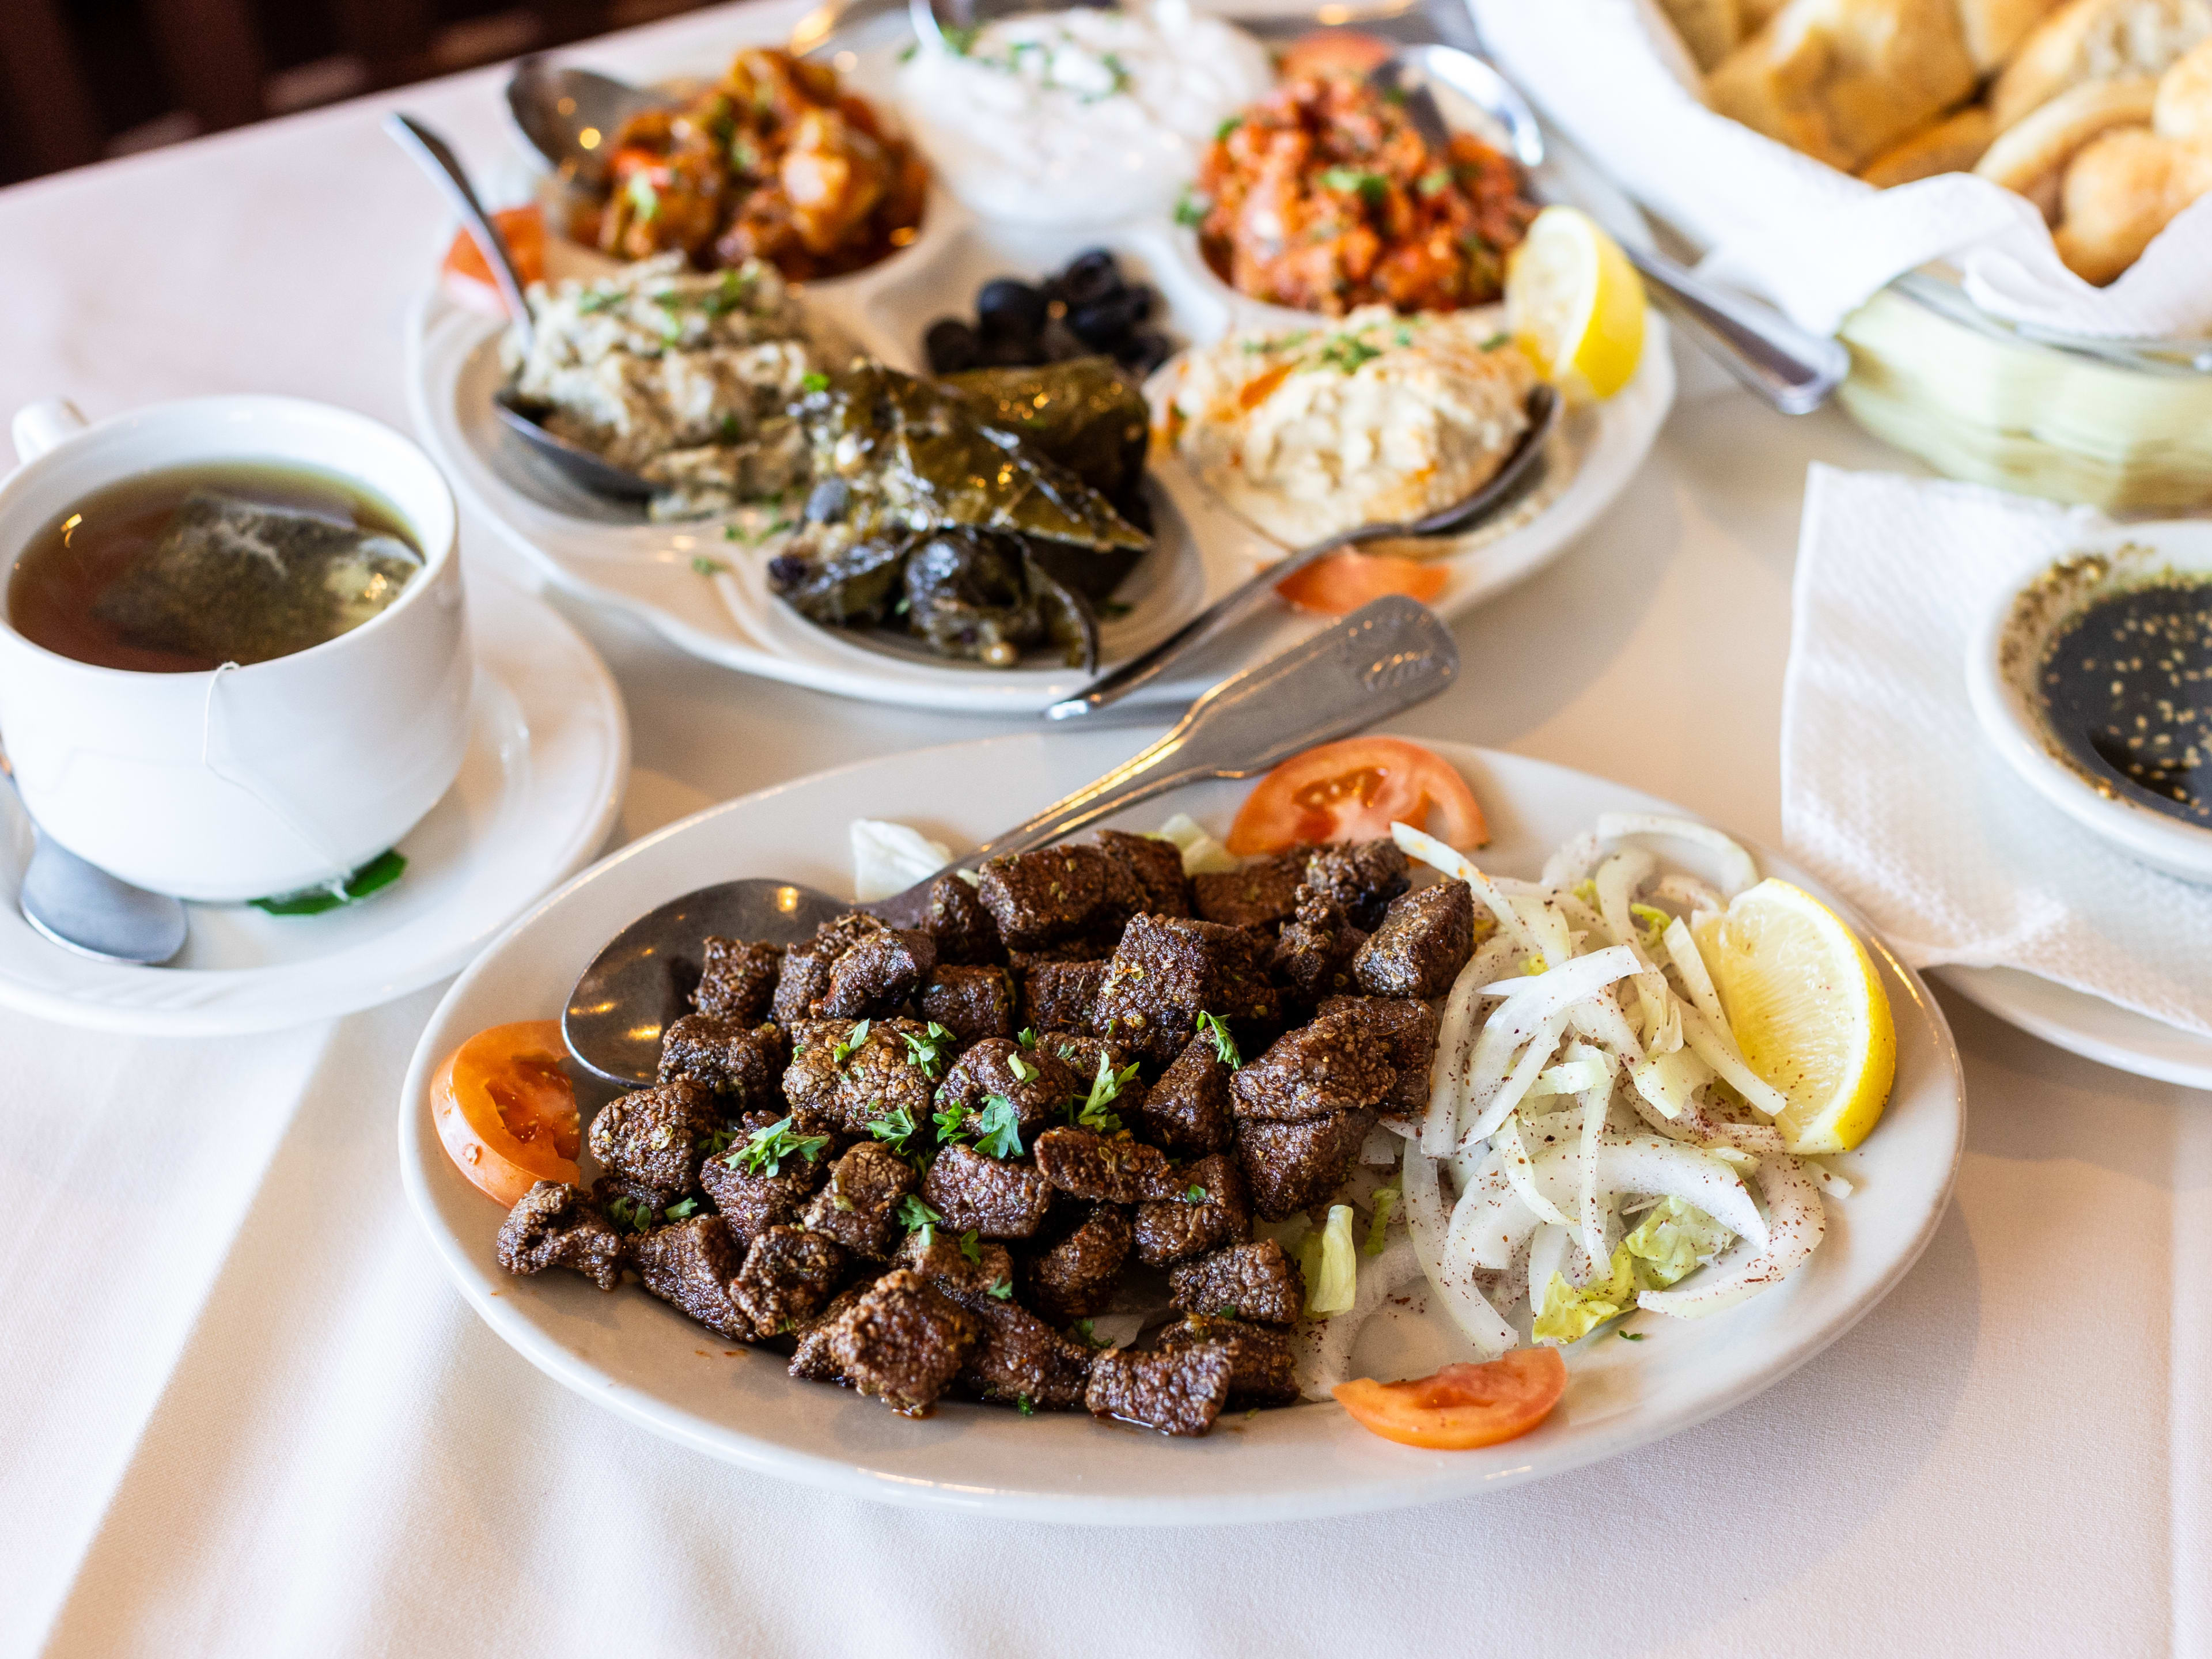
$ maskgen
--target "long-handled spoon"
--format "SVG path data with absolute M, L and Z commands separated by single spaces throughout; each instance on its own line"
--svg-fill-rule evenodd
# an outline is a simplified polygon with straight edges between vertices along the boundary
M 1441 621 L 1415 600 L 1395 595 L 1381 599 L 1289 650 L 1230 678 L 1200 698 L 1166 735 L 1103 777 L 953 862 L 951 871 L 973 870 L 988 858 L 1042 846 L 1142 800 L 1200 780 L 1254 776 L 1311 744 L 1347 735 L 1418 704 L 1448 686 L 1457 672 L 1457 650 Z M 702 940 L 710 935 L 788 945 L 811 937 L 817 925 L 854 907 L 808 887 L 767 877 L 725 882 L 673 899 L 629 925 L 599 952 L 577 981 L 562 1021 L 570 1051 L 591 1073 L 629 1087 L 653 1081 L 665 1024 L 684 1012 L 688 964 L 696 970 Z M 896 925 L 911 925 L 925 913 L 933 876 L 896 896 L 861 907 Z
M 1269 600 L 1279 583 L 1321 559 L 1347 548 L 1377 540 L 1441 536 L 1468 530 L 1508 506 L 1536 476 L 1544 460 L 1545 443 L 1559 417 L 1559 398 L 1553 387 L 1540 384 L 1530 394 L 1528 404 L 1528 424 L 1497 471 L 1467 498 L 1416 520 L 1365 525 L 1312 544 L 1261 570 L 1225 594 L 1156 645 L 1096 679 L 1080 692 L 1046 708 L 1047 717 L 1057 720 L 1089 714 L 1119 701 L 1159 678 L 1178 660 Z
M 18 905 L 27 923 L 52 942 L 79 954 L 100 960 L 142 965 L 160 965 L 174 957 L 186 943 L 187 922 L 185 907 L 177 898 L 136 887 L 82 859 L 49 837 L 31 820 L 34 849 L 19 882 Z M 15 791 L 15 778 L 4 756 L 0 754 L 0 776 Z
M 385 128 L 415 158 L 442 191 L 482 251 L 512 318 L 526 341 L 535 328 L 524 286 L 503 235 L 481 204 L 458 156 L 441 137 L 413 118 L 396 112 L 386 118 Z M 550 431 L 503 387 L 492 395 L 495 413 L 505 426 L 581 486 L 595 493 L 623 500 L 642 500 L 653 495 L 654 487 L 645 479 Z

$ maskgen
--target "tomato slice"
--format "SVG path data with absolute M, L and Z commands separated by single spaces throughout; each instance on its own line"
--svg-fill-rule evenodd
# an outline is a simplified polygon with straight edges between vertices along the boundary
M 544 279 L 546 248 L 546 230 L 542 211 L 536 204 L 495 211 L 491 216 L 505 240 L 524 286 Z M 457 233 L 441 266 L 445 275 L 473 282 L 497 294 L 489 267 L 471 234 L 465 228 Z
M 562 1065 L 566 1053 L 558 1021 L 547 1020 L 501 1024 L 478 1032 L 459 1047 L 441 1066 L 431 1084 L 432 1109 L 442 1143 L 463 1175 L 488 1195 L 511 1207 L 539 1180 L 577 1182 L 581 1128 L 574 1086 Z
M 1468 786 L 1454 768 L 1427 749 L 1405 740 L 1378 737 L 1358 737 L 1315 747 L 1281 763 L 1260 781 L 1241 807 L 1227 837 L 1228 850 L 1240 855 L 1274 853 L 1303 843 L 1358 841 L 1388 836 L 1394 821 L 1427 830 L 1432 811 L 1441 821 L 1440 838 L 1462 851 L 1481 845 L 1489 838 L 1483 811 Z
M 1299 608 L 1332 616 L 1346 616 L 1376 599 L 1392 593 L 1404 593 L 1425 604 L 1436 599 L 1446 585 L 1449 573 L 1438 565 L 1392 555 L 1370 555 L 1347 550 L 1327 556 L 1278 583 L 1276 591 L 1282 598 Z
M 1513 1439 L 1533 1430 L 1550 1414 L 1565 1391 L 1569 1375 L 1558 1351 L 1548 1346 L 1517 1349 L 1492 1362 L 1449 1364 L 1433 1376 L 1391 1384 L 1360 1378 L 1339 1385 L 1332 1392 L 1356 1421 L 1376 1435 L 1400 1443 L 1444 1451 L 1476 1449 Z

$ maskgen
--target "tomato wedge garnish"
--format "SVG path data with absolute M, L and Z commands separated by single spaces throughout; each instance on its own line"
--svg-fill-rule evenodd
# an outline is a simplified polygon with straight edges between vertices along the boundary
M 511 1207 L 539 1180 L 575 1183 L 579 1180 L 580 1117 L 574 1086 L 562 1067 L 565 1049 L 558 1021 L 504 1024 L 477 1033 L 450 1054 L 434 1076 L 430 1090 L 433 1111 L 442 1143 L 461 1172 L 485 1194 Z
M 1547 1346 L 1517 1349 L 1492 1362 L 1454 1364 L 1427 1377 L 1390 1384 L 1359 1378 L 1338 1386 L 1332 1392 L 1357 1422 L 1375 1434 L 1400 1443 L 1434 1449 L 1471 1449 L 1501 1443 L 1529 1432 L 1549 1415 L 1565 1391 L 1569 1375 L 1559 1352 Z
M 546 247 L 546 231 L 543 214 L 537 205 L 495 210 L 490 216 L 501 233 L 524 286 L 544 279 Z M 457 233 L 441 266 L 444 274 L 478 283 L 496 295 L 496 289 L 489 267 L 471 234 L 465 228 Z
M 1472 791 L 1455 769 L 1432 751 L 1403 739 L 1361 736 L 1316 747 L 1283 762 L 1260 781 L 1241 807 L 1227 836 L 1227 848 L 1239 856 L 1273 853 L 1304 843 L 1369 840 L 1389 836 L 1393 821 L 1428 830 L 1432 811 L 1441 821 L 1438 837 L 1462 851 L 1487 841 L 1486 820 Z
M 1277 584 L 1277 592 L 1284 599 L 1303 609 L 1332 616 L 1346 616 L 1370 601 L 1388 594 L 1402 593 L 1427 604 L 1441 593 L 1448 580 L 1448 572 L 1438 565 L 1392 555 L 1371 555 L 1347 550 L 1328 556 Z

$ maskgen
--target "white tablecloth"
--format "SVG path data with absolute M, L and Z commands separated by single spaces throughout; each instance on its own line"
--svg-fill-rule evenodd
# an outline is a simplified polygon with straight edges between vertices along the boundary
M 226 1042 L 128 1042 L 0 1017 L 0 1652 L 82 1654 L 1836 1654 L 2136 1655 L 2212 1651 L 2212 1100 L 2076 1061 L 1946 999 L 1965 1053 L 1972 1113 L 1957 1202 L 1922 1263 L 1887 1302 L 1820 1358 L 1748 1406 L 1657 1447 L 1532 1488 L 1371 1519 L 1168 1534 L 1007 1526 L 834 1499 L 718 1465 L 645 1436 L 555 1387 L 483 1329 L 445 1282 L 400 1195 L 392 1122 L 403 1067 L 435 992 L 331 1025 Z M 404 422 L 399 329 L 445 235 L 431 191 L 377 128 L 374 100 L 0 193 L 0 404 L 63 392 L 97 415 L 158 398 L 234 389 L 296 392 Z M 1804 464 L 1897 465 L 1833 414 L 1790 423 L 1729 395 L 1686 404 L 1624 500 L 1554 568 L 1459 625 L 1464 679 L 1405 728 L 1500 745 L 1619 777 L 1771 842 L 1778 838 L 1778 727 L 1791 562 Z M 729 675 L 569 606 L 620 675 L 636 730 L 630 830 L 823 765 L 1000 727 L 830 700 Z M 501 149 L 496 74 L 476 74 L 401 96 L 487 165 Z M 772 7 L 660 26 L 711 58 L 738 33 L 775 34 L 795 13 Z M 517 574 L 479 526 L 469 546 L 477 579 Z M 617 68 L 643 34 L 602 48 Z

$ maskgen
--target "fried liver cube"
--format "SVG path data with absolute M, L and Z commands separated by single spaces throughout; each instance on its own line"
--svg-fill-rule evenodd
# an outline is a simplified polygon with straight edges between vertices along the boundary
M 925 980 L 916 1000 L 921 1020 L 943 1025 L 962 1044 L 989 1037 L 1011 1037 L 1016 1030 L 1014 984 L 1007 970 L 999 965 L 959 966 L 939 963 Z
M 979 1340 L 955 1379 L 954 1389 L 984 1401 L 1046 1410 L 1067 1410 L 1082 1404 L 1091 1362 L 1091 1350 L 1059 1333 L 1033 1313 L 1012 1302 L 981 1293 L 954 1291 L 939 1280 L 937 1287 L 969 1312 L 979 1323 Z
M 1425 1000 L 1444 994 L 1473 954 L 1476 940 L 1472 891 L 1465 881 L 1448 880 L 1405 894 L 1391 902 L 1379 927 L 1358 951 L 1353 960 L 1353 975 L 1360 989 L 1371 996 Z
M 1069 844 L 991 858 L 980 867 L 977 895 L 1010 951 L 1029 950 L 1116 927 L 1145 905 L 1146 891 L 1128 866 L 1096 846 Z
M 919 927 L 935 941 L 939 965 L 987 965 L 1002 963 L 1006 951 L 994 922 L 978 898 L 975 885 L 958 873 L 948 872 L 933 880 Z
M 1059 1120 L 1078 1083 L 1065 1063 L 1042 1046 L 1027 1050 L 1011 1038 L 993 1037 L 976 1042 L 960 1055 L 937 1091 L 934 1103 L 939 1112 L 981 1113 L 991 1097 L 1010 1101 L 1024 1131 Z
M 698 1014 L 751 1026 L 769 1018 L 776 983 L 781 971 L 784 952 L 781 946 L 711 936 L 704 939 L 702 975 L 690 999 Z
M 778 1225 L 768 1228 L 750 1243 L 742 1267 L 729 1287 L 732 1301 L 751 1323 L 755 1336 L 764 1339 L 800 1328 L 824 1305 L 837 1289 L 845 1268 L 845 1253 L 833 1240 L 797 1226 Z
M 1227 1402 L 1231 1407 L 1279 1407 L 1294 1403 L 1301 1395 L 1295 1377 L 1295 1358 L 1289 1336 L 1280 1329 L 1215 1315 L 1188 1314 L 1180 1323 L 1164 1328 L 1153 1340 L 1159 1350 L 1185 1349 L 1200 1344 L 1219 1343 L 1227 1348 L 1232 1365 Z
M 1321 1018 L 1345 1012 L 1363 1022 L 1371 1032 L 1387 1043 L 1397 1079 L 1382 1104 L 1385 1113 L 1400 1117 L 1418 1117 L 1425 1112 L 1431 1093 L 1431 1076 L 1437 1046 L 1437 1018 L 1427 1004 L 1409 999 L 1339 996 L 1323 1001 L 1317 1011 Z
M 755 1326 L 732 1299 L 730 1286 L 742 1267 L 744 1252 L 721 1215 L 702 1215 L 646 1231 L 630 1242 L 631 1256 L 647 1291 L 722 1336 L 736 1340 L 750 1340 Z
M 592 1123 L 588 1141 L 592 1155 L 612 1173 L 672 1197 L 695 1189 L 708 1140 L 722 1124 L 715 1097 L 696 1084 L 678 1080 L 620 1096 L 602 1107 Z
M 658 1075 L 659 1082 L 688 1081 L 717 1095 L 720 1109 L 731 1116 L 780 1104 L 781 1079 L 789 1058 L 788 1041 L 781 1027 L 765 1021 L 751 1024 L 723 1016 L 692 1013 L 671 1023 L 664 1035 Z
M 1035 1235 L 1050 1205 L 1052 1190 L 1040 1170 L 1031 1163 L 995 1159 L 969 1146 L 957 1144 L 945 1147 L 933 1161 L 923 1182 L 922 1200 L 943 1217 L 945 1226 L 956 1233 L 975 1231 L 986 1238 L 1026 1238 Z
M 787 950 L 774 998 L 773 1012 L 777 1022 L 789 1025 L 803 1019 L 876 1018 L 895 1016 L 914 995 L 937 960 L 935 939 L 921 930 L 894 929 L 866 913 L 854 912 L 821 925 L 813 940 Z
M 1184 1188 L 1177 1197 L 1139 1203 L 1132 1218 L 1137 1259 L 1149 1266 L 1167 1267 L 1250 1238 L 1251 1214 L 1243 1175 L 1232 1157 L 1217 1153 L 1184 1166 L 1176 1175 Z
M 738 1163 L 745 1143 L 738 1139 L 721 1155 L 708 1158 L 702 1165 L 700 1182 L 742 1249 L 770 1227 L 796 1224 L 805 1211 L 809 1198 L 824 1182 L 831 1159 L 820 1149 L 811 1160 L 799 1154 L 783 1158 L 775 1176 L 746 1173 Z
M 1200 874 L 1192 879 L 1193 902 L 1196 915 L 1210 922 L 1269 931 L 1292 916 L 1308 855 L 1304 848 L 1255 860 L 1233 872 Z
M 1023 975 L 1023 1019 L 1037 1031 L 1085 1031 L 1092 1025 L 1097 994 L 1107 976 L 1109 964 L 1106 960 L 1069 963 L 1040 963 L 1028 967 Z
M 867 1133 L 867 1124 L 905 1109 L 917 1126 L 927 1122 L 935 1085 L 907 1038 L 927 1042 L 927 1025 L 909 1019 L 870 1019 L 866 1034 L 858 1034 L 859 1022 L 841 1019 L 800 1022 L 790 1028 L 793 1051 L 782 1080 L 783 1096 L 798 1126 L 806 1133 Z
M 1232 1141 L 1231 1072 L 1209 1035 L 1194 1037 L 1133 1108 L 1133 1123 L 1138 1135 L 1179 1156 L 1203 1155 L 1228 1148 Z
M 1362 1142 L 1375 1122 L 1375 1114 L 1366 1111 L 1349 1111 L 1300 1122 L 1284 1122 L 1239 1117 L 1236 1128 L 1237 1153 L 1255 1213 L 1262 1219 L 1279 1220 L 1322 1202 L 1341 1186 Z
M 900 1202 L 916 1190 L 920 1179 L 913 1166 L 878 1141 L 859 1142 L 836 1161 L 826 1182 L 805 1211 L 803 1224 L 810 1231 L 834 1240 L 853 1257 L 880 1261 L 889 1257 L 901 1238 Z
M 1170 917 L 1188 917 L 1191 913 L 1190 884 L 1183 868 L 1180 848 L 1163 837 L 1103 829 L 1096 832 L 1095 840 L 1101 851 L 1128 870 L 1143 893 L 1142 913 Z
M 1088 1129 L 1064 1127 L 1047 1130 L 1037 1137 L 1033 1150 L 1038 1171 L 1053 1187 L 1079 1199 L 1127 1204 L 1175 1196 L 1186 1188 L 1159 1149 L 1130 1139 L 1103 1136 Z
M 846 1386 L 848 1381 L 830 1353 L 829 1340 L 834 1327 L 871 1287 L 872 1280 L 852 1285 L 838 1293 L 822 1310 L 795 1328 L 797 1340 L 787 1373 L 794 1378 Z
M 1305 1289 L 1300 1270 L 1275 1241 L 1268 1240 L 1230 1245 L 1206 1256 L 1176 1267 L 1170 1272 L 1170 1302 L 1177 1310 L 1284 1325 L 1293 1323 L 1302 1312 Z
M 539 1181 L 515 1204 L 500 1228 L 495 1250 L 500 1266 L 513 1275 L 529 1276 L 555 1267 L 571 1268 L 589 1279 L 605 1291 L 617 1287 L 627 1255 L 624 1241 L 608 1224 L 588 1194 L 581 1188 L 564 1183 Z
M 969 1306 L 975 1297 L 988 1297 L 994 1289 L 1012 1285 L 1014 1277 L 1014 1261 L 1006 1244 L 982 1239 L 969 1240 L 943 1226 L 910 1231 L 893 1256 L 893 1266 L 913 1271 L 934 1284 L 955 1300 Z
M 1099 1204 L 1066 1236 L 1027 1261 L 1024 1299 L 1044 1318 L 1060 1326 L 1103 1311 L 1112 1301 L 1132 1247 L 1133 1233 L 1127 1213 L 1117 1205 Z
M 1174 1349 L 1142 1352 L 1115 1350 L 1097 1354 L 1092 1361 L 1085 1397 L 1085 1407 L 1096 1416 L 1120 1419 L 1176 1436 L 1199 1436 L 1208 1432 L 1227 1401 L 1235 1365 L 1225 1345 L 1201 1343 Z
M 1393 840 L 1385 837 L 1362 842 L 1319 846 L 1311 850 L 1304 865 L 1304 885 L 1316 896 L 1332 901 L 1342 910 L 1354 928 L 1370 933 L 1379 927 L 1389 904 L 1408 887 L 1409 859 Z
M 1095 1004 L 1091 1027 L 1096 1034 L 1125 1044 L 1146 1061 L 1164 1066 L 1176 1058 L 1196 1031 L 1199 1016 L 1208 1012 L 1247 1030 L 1272 1024 L 1279 1016 L 1279 994 L 1262 971 L 1266 942 L 1249 930 L 1200 921 L 1169 920 L 1140 915 L 1132 920 L 1117 947 Z
M 828 1328 L 824 1346 L 828 1359 L 852 1386 L 905 1415 L 924 1416 L 959 1371 L 981 1336 L 977 1319 L 910 1270 L 897 1269 L 881 1276 Z
M 1298 888 L 1294 917 L 1284 926 L 1274 944 L 1270 958 L 1271 973 L 1289 990 L 1291 1002 L 1308 1008 L 1326 997 L 1356 989 L 1351 963 L 1368 935 L 1352 923 L 1338 902 L 1309 885 Z
M 1280 1036 L 1261 1056 L 1236 1073 L 1231 1087 L 1237 1117 L 1299 1123 L 1373 1106 L 1394 1089 L 1397 1078 L 1392 1042 L 1358 1014 L 1339 1010 Z

